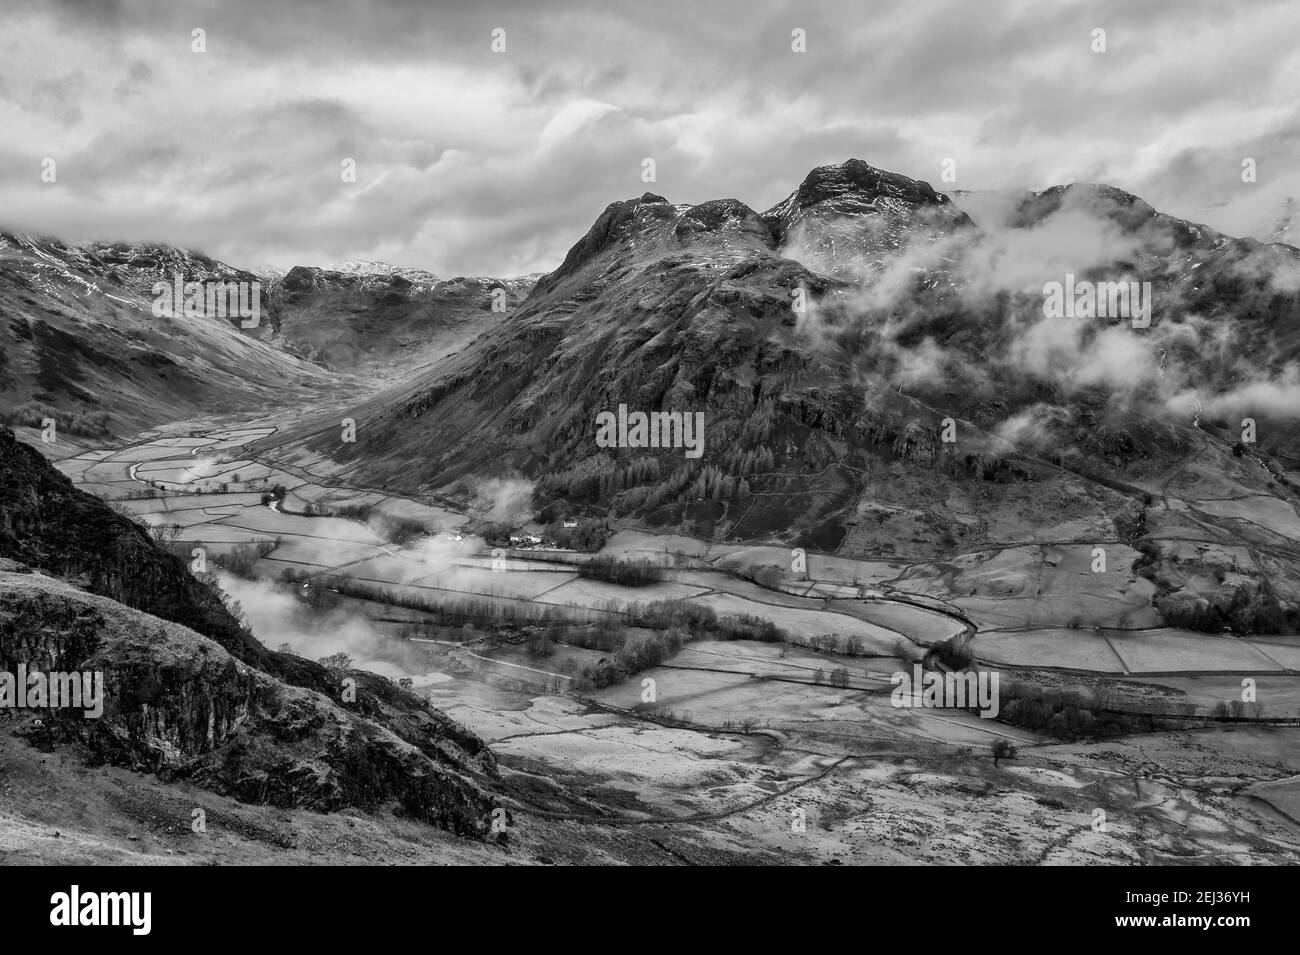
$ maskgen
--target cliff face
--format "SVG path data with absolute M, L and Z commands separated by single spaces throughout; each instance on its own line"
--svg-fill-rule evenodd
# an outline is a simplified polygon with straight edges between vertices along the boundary
M 478 736 L 382 677 L 357 670 L 347 675 L 356 682 L 355 703 L 341 704 L 340 679 L 316 662 L 268 650 L 234 619 L 215 594 L 190 574 L 183 561 L 157 547 L 143 529 L 96 498 L 78 490 L 37 453 L 0 427 L 0 555 L 11 572 L 21 564 L 44 574 L 4 572 L 0 581 L 0 657 L 5 669 L 105 670 L 112 709 L 100 721 L 58 716 L 44 732 L 75 736 L 97 759 L 167 774 L 178 774 L 249 800 L 327 809 L 349 806 L 368 808 L 394 799 L 408 814 L 467 833 L 487 798 L 471 777 L 496 778 L 496 758 Z
M 26 563 L 53 576 L 68 578 L 87 591 L 193 629 L 211 638 L 239 660 L 272 667 L 293 664 L 268 651 L 241 627 L 208 588 L 193 577 L 180 559 L 158 548 L 141 526 L 112 510 L 104 501 L 76 489 L 68 478 L 56 471 L 36 450 L 17 441 L 10 429 L 0 427 L 0 556 Z
M 38 574 L 0 571 L 0 669 L 15 674 L 20 663 L 30 672 L 103 672 L 103 713 L 96 719 L 75 708 L 15 710 L 19 718 L 30 717 L 22 733 L 38 747 L 77 743 L 92 763 L 106 763 L 158 774 L 163 779 L 185 779 L 244 801 L 328 811 L 349 807 L 371 810 L 392 802 L 405 814 L 463 835 L 479 833 L 479 823 L 492 809 L 492 798 L 468 773 L 483 766 L 445 740 L 431 740 L 427 753 L 321 693 L 291 687 L 236 659 L 215 643 L 194 632 Z

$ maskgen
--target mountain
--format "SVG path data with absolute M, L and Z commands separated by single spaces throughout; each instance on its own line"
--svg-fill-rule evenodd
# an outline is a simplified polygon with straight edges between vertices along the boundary
M 877 169 L 855 158 L 842 164 L 814 169 L 790 196 L 762 216 L 777 246 L 811 267 L 830 274 L 843 274 L 845 270 L 860 270 L 864 264 L 880 265 L 916 242 L 932 243 L 974 226 L 969 216 L 927 183 Z
M 272 286 L 287 274 L 288 269 L 279 266 L 269 265 L 254 266 L 251 271 L 259 277 L 266 286 Z
M 502 312 L 493 310 L 493 289 L 503 289 L 502 305 L 517 305 L 531 287 L 531 279 L 455 278 L 443 281 L 425 271 L 354 262 L 336 271 L 297 265 L 271 286 L 268 296 L 268 318 L 276 343 L 304 359 L 341 370 L 395 366 L 404 369 L 463 344 L 499 320 Z
M 1271 238 L 1275 242 L 1295 245 L 1297 238 L 1295 222 L 1296 206 L 1294 197 L 1288 197 L 1283 204 L 1283 208 L 1275 224 Z
M 493 289 L 504 289 L 506 306 L 520 303 L 534 279 L 438 278 L 425 271 L 361 262 L 347 262 L 336 271 L 307 267 L 245 271 L 197 252 L 156 244 L 94 243 L 76 247 L 48 237 L 0 232 L 0 422 L 35 427 L 52 417 L 64 433 L 88 437 L 133 431 L 167 420 L 307 403 L 337 383 L 335 372 L 391 376 L 456 348 L 501 317 L 493 309 Z M 156 307 L 155 283 L 174 289 L 177 282 L 243 283 L 249 294 L 241 302 L 258 308 L 256 320 L 233 313 L 190 316 Z
M 792 540 L 830 550 L 882 536 L 900 550 L 941 553 L 948 538 L 977 539 L 1025 506 L 1012 502 L 1029 492 L 1049 520 L 1045 480 L 1075 474 L 1091 489 L 1080 505 L 1102 527 L 1211 433 L 1231 445 L 1239 416 L 1256 417 L 1279 461 L 1293 468 L 1296 415 L 1287 409 L 1300 349 L 1300 253 L 1290 247 L 1237 239 L 1164 215 L 1116 188 L 1076 184 L 1016 196 L 983 225 L 928 185 L 854 160 L 815 170 L 782 202 L 760 214 L 735 198 L 681 206 L 653 194 L 613 203 L 507 318 L 432 369 L 356 406 L 358 442 L 345 445 L 310 424 L 265 441 L 334 456 L 363 481 L 413 493 L 436 490 L 470 497 L 484 474 L 532 479 L 542 517 L 582 510 L 649 527 L 677 526 L 705 537 Z M 697 460 L 676 449 L 605 449 L 596 442 L 597 415 L 631 411 L 703 413 L 707 448 Z M 1154 317 L 1147 328 L 1118 317 L 1089 320 L 1045 317 L 1045 283 L 1150 280 Z
M 358 669 L 338 674 L 311 660 L 265 649 L 234 616 L 215 592 L 189 572 L 183 560 L 160 549 L 141 526 L 111 509 L 104 501 L 77 490 L 34 450 L 0 429 L 0 670 L 103 671 L 107 690 L 103 717 L 89 721 L 77 710 L 59 710 L 29 729 L 37 746 L 76 745 L 87 760 L 155 772 L 168 779 L 181 778 L 248 802 L 329 810 L 351 807 L 370 810 L 394 801 L 406 815 L 466 835 L 478 834 L 493 801 L 485 788 L 497 775 L 494 755 L 477 736 L 389 680 Z M 355 699 L 344 692 L 344 678 L 354 681 Z
M 338 272 L 345 275 L 366 276 L 388 276 L 396 275 L 411 282 L 429 285 L 436 284 L 438 280 L 437 276 L 425 270 L 396 266 L 383 262 L 353 259 L 322 267 L 326 271 Z
M 202 255 L 159 245 L 100 244 L 77 247 L 30 235 L 0 234 L 0 410 L 6 423 L 40 427 L 43 418 L 53 417 L 63 432 L 94 437 L 200 413 L 222 413 L 305 399 L 331 380 L 323 370 L 257 338 L 268 331 L 262 325 L 244 330 L 240 316 L 187 317 L 183 314 L 154 314 L 154 284 L 160 281 L 172 289 L 177 275 L 194 282 L 254 282 L 258 277 Z

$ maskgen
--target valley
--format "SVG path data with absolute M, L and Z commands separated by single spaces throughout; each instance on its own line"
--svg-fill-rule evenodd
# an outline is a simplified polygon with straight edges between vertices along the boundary
M 1300 638 L 1197 633 L 1161 626 L 1144 580 L 1128 568 L 1138 553 L 1116 538 L 1030 534 L 938 560 L 901 558 L 892 552 L 806 553 L 803 572 L 792 571 L 790 547 L 622 529 L 598 553 L 664 565 L 664 580 L 639 587 L 581 578 L 572 565 L 590 556 L 563 550 L 493 548 L 480 534 L 493 518 L 491 503 L 393 496 L 325 468 L 325 477 L 261 449 L 287 420 L 282 410 L 270 416 L 168 424 L 115 446 L 73 439 L 42 446 L 39 430 L 17 432 L 79 486 L 156 529 L 184 555 L 198 546 L 214 562 L 238 548 L 263 545 L 247 579 L 222 571 L 219 577 L 262 641 L 314 659 L 346 651 L 359 666 L 403 682 L 490 744 L 511 786 L 512 854 L 522 861 L 553 861 L 556 832 L 580 828 L 585 847 L 569 860 L 709 861 L 742 852 L 747 861 L 899 862 L 1297 861 L 1300 824 L 1294 817 L 1300 774 L 1284 754 L 1300 714 Z M 1005 685 L 1082 693 L 1106 709 L 1174 720 L 1159 732 L 1072 743 L 960 709 L 901 709 L 890 704 L 891 676 L 953 637 L 966 641 L 977 668 L 997 668 Z M 665 661 L 606 687 L 574 690 L 575 673 L 605 654 L 559 642 L 543 657 L 508 636 L 547 608 L 587 621 L 640 602 L 667 599 L 707 605 L 720 614 L 757 616 L 782 628 L 783 642 L 695 639 Z M 1160 510 L 1199 513 L 1209 534 L 1166 540 L 1200 553 L 1215 547 L 1216 522 L 1248 520 L 1250 496 L 1205 500 L 1169 495 Z M 279 814 L 299 852 L 259 851 L 256 838 L 227 839 L 215 856 L 308 861 L 324 822 Z M 510 608 L 513 626 L 452 628 L 418 607 L 470 599 Z M 315 616 L 278 580 L 287 569 L 305 586 L 341 592 Z M 383 516 L 418 521 L 428 533 L 400 544 L 386 538 Z M 1227 715 L 1245 677 L 1254 680 L 1265 709 Z M 1183 460 L 1165 483 L 1184 492 L 1195 488 L 1196 462 Z M 154 830 L 147 838 L 153 862 L 186 840 Z M 122 858 L 140 847 L 85 833 L 107 857 Z M 1276 560 L 1291 552 L 1286 524 L 1272 519 L 1282 541 L 1257 545 Z M 1015 758 L 994 765 L 991 746 L 999 738 L 1015 746 Z M 1091 570 L 1095 545 L 1111 549 L 1106 573 Z M 352 597 L 346 584 L 382 589 L 383 600 Z M 365 507 L 366 521 L 329 516 L 347 507 Z M 945 817 L 961 813 L 959 831 Z
M 768 864 L 1296 863 L 1300 843 L 1300 531 L 1293 319 L 1300 250 L 1230 237 L 1166 215 L 1116 188 L 1077 184 L 1018 195 L 1004 221 L 977 220 L 927 183 L 852 160 L 813 169 L 787 198 L 761 214 L 734 198 L 679 204 L 653 193 L 609 204 L 553 271 L 513 278 L 449 277 L 367 261 L 251 273 L 186 250 L 0 235 L 1 330 L 0 529 L 0 655 L 12 662 L 105 666 L 112 689 L 102 725 L 7 714 L 0 744 L 1 852 L 20 861 Z M 1056 316 L 1042 306 L 1043 276 L 1127 276 L 1136 265 L 1145 277 L 1141 324 Z M 259 321 L 156 313 L 147 297 L 157 279 L 263 284 Z M 1060 270 L 1050 238 L 1101 238 L 1088 262 Z M 214 825 L 186 827 L 196 809 Z
M 1110 938 L 1178 927 L 1228 943 L 1287 925 L 1285 871 L 1300 865 L 1300 204 L 1300 4 L 1017 2 L 647 4 L 643 3 L 183 3 L 20 3 L 0 12 L 0 628 L 0 866 L 21 866 L 13 930 L 189 944 L 197 937 L 373 944 L 385 916 L 430 911 L 439 931 L 504 902 L 511 925 L 530 926 L 529 893 L 496 889 L 527 866 L 557 885 L 592 868 L 725 867 L 732 883 L 751 867 L 871 867 L 873 931 L 915 945 L 917 905 L 985 920 L 1005 937 Z M 626 930 L 628 906 L 599 897 L 579 917 L 591 937 L 593 911 Z M 891 876 L 892 867 L 930 867 L 924 888 Z M 442 905 L 480 881 L 476 907 Z

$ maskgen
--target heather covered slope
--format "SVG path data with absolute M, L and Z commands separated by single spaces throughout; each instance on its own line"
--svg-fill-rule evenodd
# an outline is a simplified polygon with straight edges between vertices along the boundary
M 814 170 L 788 198 L 762 215 L 735 199 L 677 206 L 654 194 L 611 204 L 563 260 L 504 321 L 424 374 L 356 405 L 357 442 L 341 443 L 335 427 L 289 429 L 264 443 L 333 459 L 356 479 L 414 493 L 436 490 L 472 494 L 481 475 L 512 474 L 537 482 L 537 505 L 550 514 L 583 510 L 706 536 L 791 539 L 832 550 L 877 517 L 896 546 L 923 551 L 952 536 L 986 541 L 1000 507 L 1050 522 L 1051 504 L 1022 489 L 1067 473 L 1089 488 L 1079 520 L 1104 528 L 1210 438 L 1230 448 L 1244 416 L 1257 420 L 1259 462 L 1279 476 L 1292 461 L 1300 384 L 1300 253 L 1289 247 L 1238 240 L 1156 213 L 1138 199 L 1107 187 L 1069 186 L 1029 195 L 973 218 L 927 184 L 852 161 Z M 680 450 L 603 449 L 594 442 L 596 416 L 622 404 L 633 410 L 703 412 L 708 440 L 700 460 L 686 460 Z M 1044 283 L 1079 280 L 1152 282 L 1151 327 L 1121 317 L 1055 318 L 1044 314 Z M 1280 478 L 1268 493 L 1291 494 Z

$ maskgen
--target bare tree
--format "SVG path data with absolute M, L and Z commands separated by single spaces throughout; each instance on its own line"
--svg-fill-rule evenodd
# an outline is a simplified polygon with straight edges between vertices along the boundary
M 151 537 L 155 542 L 164 547 L 168 547 L 176 541 L 182 529 L 182 525 L 178 523 L 162 523 L 149 526 L 148 530 Z
M 1016 750 L 1009 740 L 1002 738 L 998 738 L 992 744 L 991 750 L 994 760 L 995 768 L 998 764 L 1001 758 L 1012 759 L 1016 758 Z

